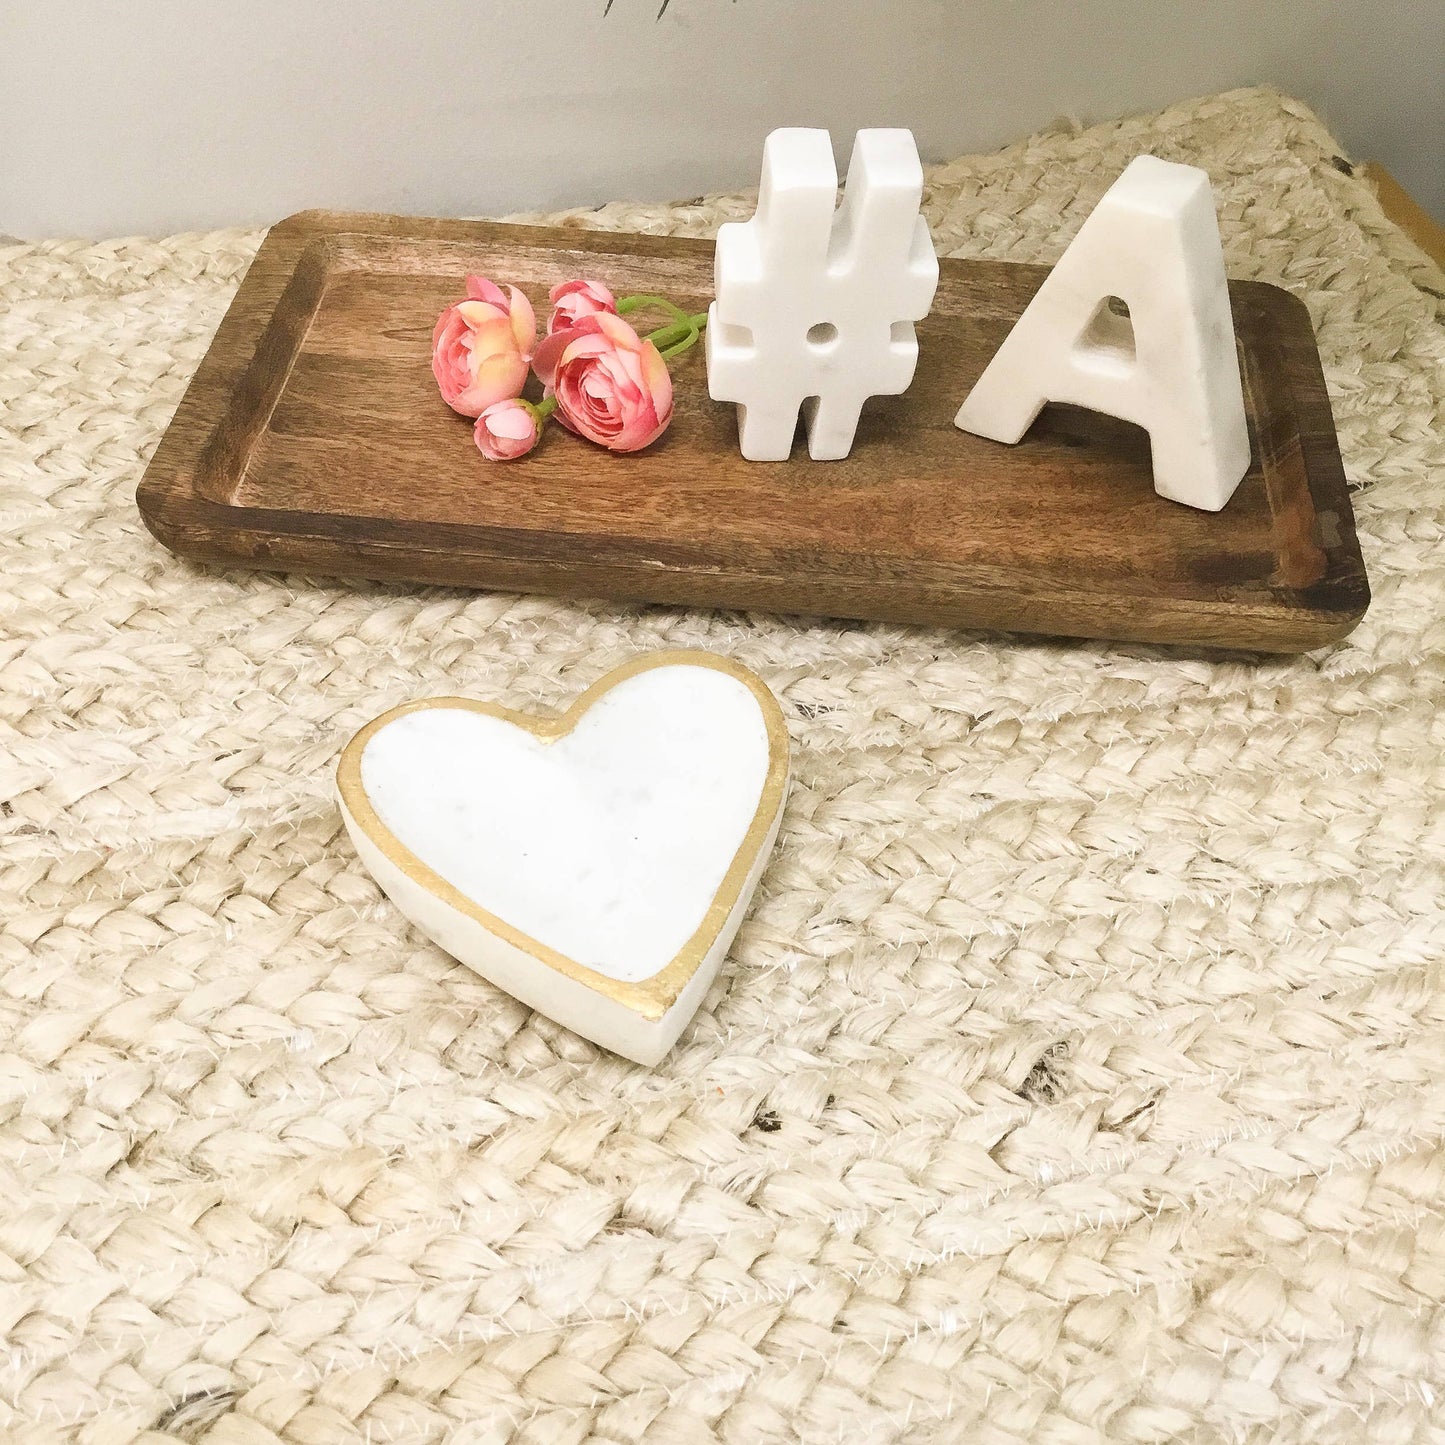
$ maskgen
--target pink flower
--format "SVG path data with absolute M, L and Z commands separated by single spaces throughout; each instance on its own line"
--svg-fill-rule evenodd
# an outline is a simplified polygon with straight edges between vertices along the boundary
M 551 289 L 549 297 L 554 306 L 548 325 L 549 335 L 565 327 L 571 327 L 585 315 L 600 313 L 617 314 L 615 297 L 607 287 L 598 282 L 582 279 L 577 279 L 559 284 Z
M 518 396 L 526 380 L 532 350 L 536 344 L 537 326 L 532 306 L 525 295 L 514 287 L 509 289 L 510 297 L 491 281 L 477 276 L 467 277 L 467 299 L 442 311 L 433 333 L 432 369 L 445 402 L 460 414 L 474 418 L 493 403 Z
M 521 457 L 534 448 L 539 438 L 539 430 L 535 412 L 529 404 L 517 399 L 504 399 L 488 406 L 476 419 L 474 437 L 478 449 L 490 460 L 505 461 Z
M 538 346 L 533 367 L 557 402 L 557 416 L 569 429 L 616 452 L 634 452 L 656 440 L 670 423 L 673 405 L 672 383 L 665 363 L 653 342 L 641 339 L 629 324 L 616 315 L 601 312 L 584 315 L 573 326 L 552 333 Z

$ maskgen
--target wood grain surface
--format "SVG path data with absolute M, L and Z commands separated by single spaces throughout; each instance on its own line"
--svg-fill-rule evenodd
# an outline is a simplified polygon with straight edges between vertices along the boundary
M 849 459 L 812 463 L 800 438 L 790 463 L 746 463 L 737 451 L 735 408 L 709 400 L 701 347 L 674 361 L 676 418 L 661 441 L 637 456 L 618 457 L 551 426 L 537 451 L 516 463 L 489 464 L 474 450 L 470 423 L 444 406 L 430 372 L 430 329 L 472 270 L 524 288 L 541 309 L 549 285 L 576 274 L 599 278 L 620 294 L 648 290 L 701 310 L 712 292 L 712 245 L 708 241 L 310 211 L 272 228 L 139 487 L 138 504 L 153 534 L 182 556 L 228 565 L 555 594 L 1271 651 L 1307 650 L 1344 636 L 1366 610 L 1368 590 L 1320 365 L 1305 307 L 1286 292 L 1260 283 L 1231 283 L 1255 459 L 1250 473 L 1224 512 L 1206 515 L 1160 498 L 1152 490 L 1147 435 L 1133 426 L 1075 408 L 1050 405 L 1017 448 L 970 436 L 951 425 L 958 405 L 1047 272 L 1042 267 L 945 259 L 933 313 L 919 326 L 920 368 L 907 395 L 870 401 Z

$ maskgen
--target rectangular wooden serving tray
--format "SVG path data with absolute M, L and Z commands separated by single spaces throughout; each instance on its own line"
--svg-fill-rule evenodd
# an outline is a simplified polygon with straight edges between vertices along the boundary
M 430 335 L 438 311 L 461 296 L 468 271 L 523 287 L 542 311 L 550 285 L 578 274 L 702 310 L 712 292 L 713 245 L 702 240 L 308 211 L 271 229 L 139 486 L 138 505 L 151 532 L 180 555 L 226 565 L 576 596 L 1270 651 L 1309 649 L 1345 636 L 1365 611 L 1369 594 L 1323 378 L 1305 306 L 1286 292 L 1261 283 L 1230 283 L 1254 452 L 1253 469 L 1223 513 L 1205 514 L 1159 498 L 1152 489 L 1147 435 L 1129 424 L 1067 406 L 1049 406 L 1016 448 L 956 430 L 957 407 L 1046 274 L 1045 267 L 945 259 L 933 311 L 919 327 L 920 365 L 907 394 L 870 400 L 849 459 L 812 463 L 800 439 L 790 463 L 747 463 L 737 449 L 735 408 L 709 400 L 701 345 L 674 362 L 676 415 L 665 437 L 642 454 L 615 456 L 552 426 L 534 454 L 509 464 L 486 463 L 474 448 L 470 424 L 443 405 L 430 372 Z

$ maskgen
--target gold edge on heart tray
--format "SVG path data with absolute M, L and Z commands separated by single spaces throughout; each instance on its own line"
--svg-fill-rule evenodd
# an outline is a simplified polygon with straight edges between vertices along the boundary
M 606 674 L 584 692 L 562 714 L 536 715 L 464 697 L 435 697 L 402 704 L 372 720 L 351 738 L 337 762 L 337 786 L 343 803 L 355 823 L 396 868 L 447 905 L 534 959 L 651 1020 L 663 1017 L 704 960 L 736 904 L 782 805 L 789 772 L 789 737 L 783 714 L 771 690 L 746 668 L 718 654 L 683 649 L 646 654 Z M 526 934 L 474 902 L 408 849 L 377 814 L 362 784 L 361 763 L 366 746 L 375 734 L 398 717 L 434 708 L 459 709 L 492 716 L 522 728 L 547 744 L 570 734 L 591 707 L 620 683 L 655 667 L 679 664 L 706 667 L 723 673 L 746 686 L 760 705 L 768 742 L 768 768 L 755 814 L 698 927 L 679 952 L 657 973 L 636 983 L 615 979 L 570 958 Z

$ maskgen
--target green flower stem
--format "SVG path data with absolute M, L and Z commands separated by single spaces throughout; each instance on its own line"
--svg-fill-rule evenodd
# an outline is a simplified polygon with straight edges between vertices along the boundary
M 555 396 L 550 396 L 537 403 L 533 403 L 519 398 L 521 404 L 529 409 L 532 413 L 539 429 L 557 407 L 557 400 Z
M 664 360 L 669 360 L 684 353 L 694 345 L 699 338 L 700 331 L 694 330 L 673 345 L 660 349 L 660 354 Z
M 679 355 L 694 345 L 707 323 L 707 312 L 689 316 L 681 307 L 661 296 L 649 295 L 626 296 L 617 302 L 618 315 L 627 315 L 633 312 L 651 308 L 661 309 L 672 315 L 673 321 L 645 337 L 654 343 L 665 360 Z
M 686 321 L 686 313 L 682 308 L 662 297 L 650 295 L 635 295 L 622 298 L 617 303 L 617 311 L 619 315 L 627 315 L 634 311 L 651 307 L 663 309 L 671 314 L 676 322 Z
M 692 316 L 681 315 L 681 319 L 652 333 L 646 338 L 656 346 L 665 360 L 681 354 L 694 345 L 707 325 L 708 313 L 705 311 Z

